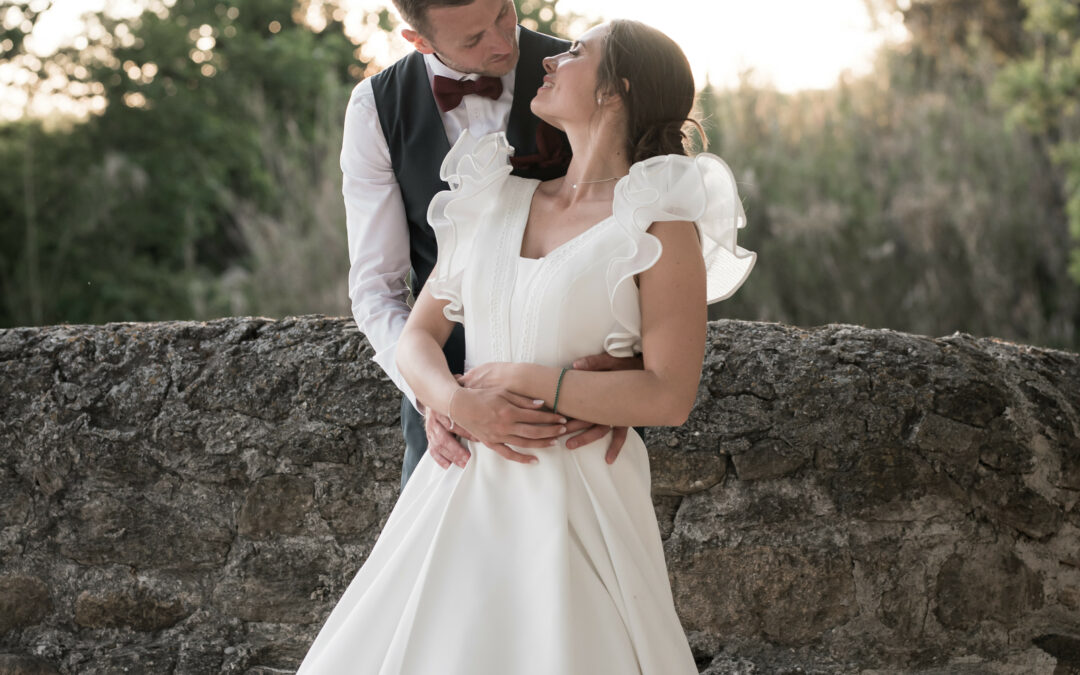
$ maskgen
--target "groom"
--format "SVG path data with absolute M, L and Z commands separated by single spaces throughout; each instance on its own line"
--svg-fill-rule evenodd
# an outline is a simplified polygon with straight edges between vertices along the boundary
M 417 410 L 415 396 L 395 366 L 396 345 L 409 312 L 409 288 L 417 295 L 437 261 L 436 239 L 426 220 L 427 206 L 436 193 L 449 188 L 439 177 L 439 169 L 452 143 L 467 128 L 474 137 L 505 130 L 509 144 L 515 148 L 515 175 L 548 180 L 565 174 L 565 165 L 539 153 L 537 133 L 539 121 L 530 111 L 530 102 L 543 81 L 542 59 L 567 50 L 570 43 L 518 27 L 514 0 L 393 0 L 408 27 L 400 32 L 417 50 L 354 88 L 346 114 L 341 162 L 350 255 L 349 291 L 354 318 L 374 349 L 376 361 L 404 394 L 400 412 L 406 447 L 402 476 L 402 488 L 426 450 L 444 469 L 452 462 L 464 467 L 470 453 L 447 428 L 450 422 L 433 413 L 425 419 Z M 458 323 L 444 349 L 451 371 L 461 374 L 464 360 L 464 332 Z M 571 430 L 585 431 L 567 444 L 575 448 L 602 437 L 609 428 L 571 421 Z M 578 368 L 599 369 L 623 367 L 616 359 L 599 355 L 575 364 Z M 625 436 L 625 430 L 615 430 L 607 460 L 614 461 Z

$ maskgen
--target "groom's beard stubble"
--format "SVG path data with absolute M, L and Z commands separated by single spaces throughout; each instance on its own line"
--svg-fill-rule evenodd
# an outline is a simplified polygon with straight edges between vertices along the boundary
M 478 67 L 459 63 L 439 52 L 435 53 L 436 57 L 447 66 L 459 72 L 484 76 L 501 77 L 508 74 L 515 69 L 520 55 L 519 43 L 515 42 L 513 50 L 510 54 L 505 55 L 501 58 L 489 58 Z
M 497 77 L 501 77 L 512 71 L 516 66 L 520 55 L 519 46 L 515 43 L 513 51 L 509 54 L 501 58 L 495 59 L 490 65 L 487 72 L 481 73 L 481 75 L 488 75 Z

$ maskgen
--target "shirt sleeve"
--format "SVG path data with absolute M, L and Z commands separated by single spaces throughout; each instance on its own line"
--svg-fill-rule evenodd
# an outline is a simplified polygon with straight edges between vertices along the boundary
M 378 117 L 370 81 L 365 79 L 354 88 L 346 112 L 340 164 L 343 176 L 342 187 L 345 205 L 350 263 L 348 289 L 354 320 L 375 351 L 374 360 L 416 407 L 415 395 L 395 365 L 396 348 L 409 313 L 407 277 L 410 267 L 410 240 L 403 199 L 393 170 L 388 147 Z

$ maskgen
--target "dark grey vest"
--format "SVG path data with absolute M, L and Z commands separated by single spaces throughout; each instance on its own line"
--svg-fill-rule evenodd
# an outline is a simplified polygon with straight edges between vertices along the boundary
M 448 185 L 439 178 L 439 169 L 450 147 L 429 83 L 422 53 L 414 52 L 372 77 L 372 87 L 380 123 L 388 145 L 393 169 L 403 198 L 410 237 L 411 287 L 417 294 L 436 264 L 437 248 L 434 233 L 426 221 L 428 205 L 437 192 L 448 189 Z M 568 50 L 568 42 L 521 28 L 519 36 L 520 54 L 515 76 L 514 97 L 506 131 L 509 144 L 515 148 L 515 157 L 536 153 L 536 130 L 539 120 L 531 113 L 530 102 L 541 84 L 544 73 L 541 59 Z M 464 357 L 464 333 L 460 324 L 456 326 L 444 349 L 452 372 L 462 373 Z M 514 174 L 525 177 L 548 179 L 562 174 L 541 173 L 515 170 Z

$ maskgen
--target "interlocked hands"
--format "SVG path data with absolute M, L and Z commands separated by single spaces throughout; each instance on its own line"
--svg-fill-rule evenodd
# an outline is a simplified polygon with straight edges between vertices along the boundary
M 445 469 L 452 463 L 464 468 L 471 455 L 460 439 L 483 443 L 508 460 L 526 463 L 537 462 L 536 456 L 516 451 L 511 445 L 521 448 L 542 448 L 557 445 L 559 436 L 575 434 L 565 442 L 568 449 L 575 449 L 596 441 L 611 432 L 611 440 L 605 458 L 608 464 L 613 463 L 621 450 L 627 434 L 626 427 L 612 427 L 569 418 L 544 409 L 544 402 L 527 398 L 508 390 L 500 381 L 507 364 L 485 364 L 457 377 L 464 388 L 451 402 L 450 412 L 453 419 L 429 410 L 425 417 L 428 451 L 439 465 Z M 605 371 L 643 368 L 641 357 L 621 358 L 600 354 L 574 361 L 575 370 Z

